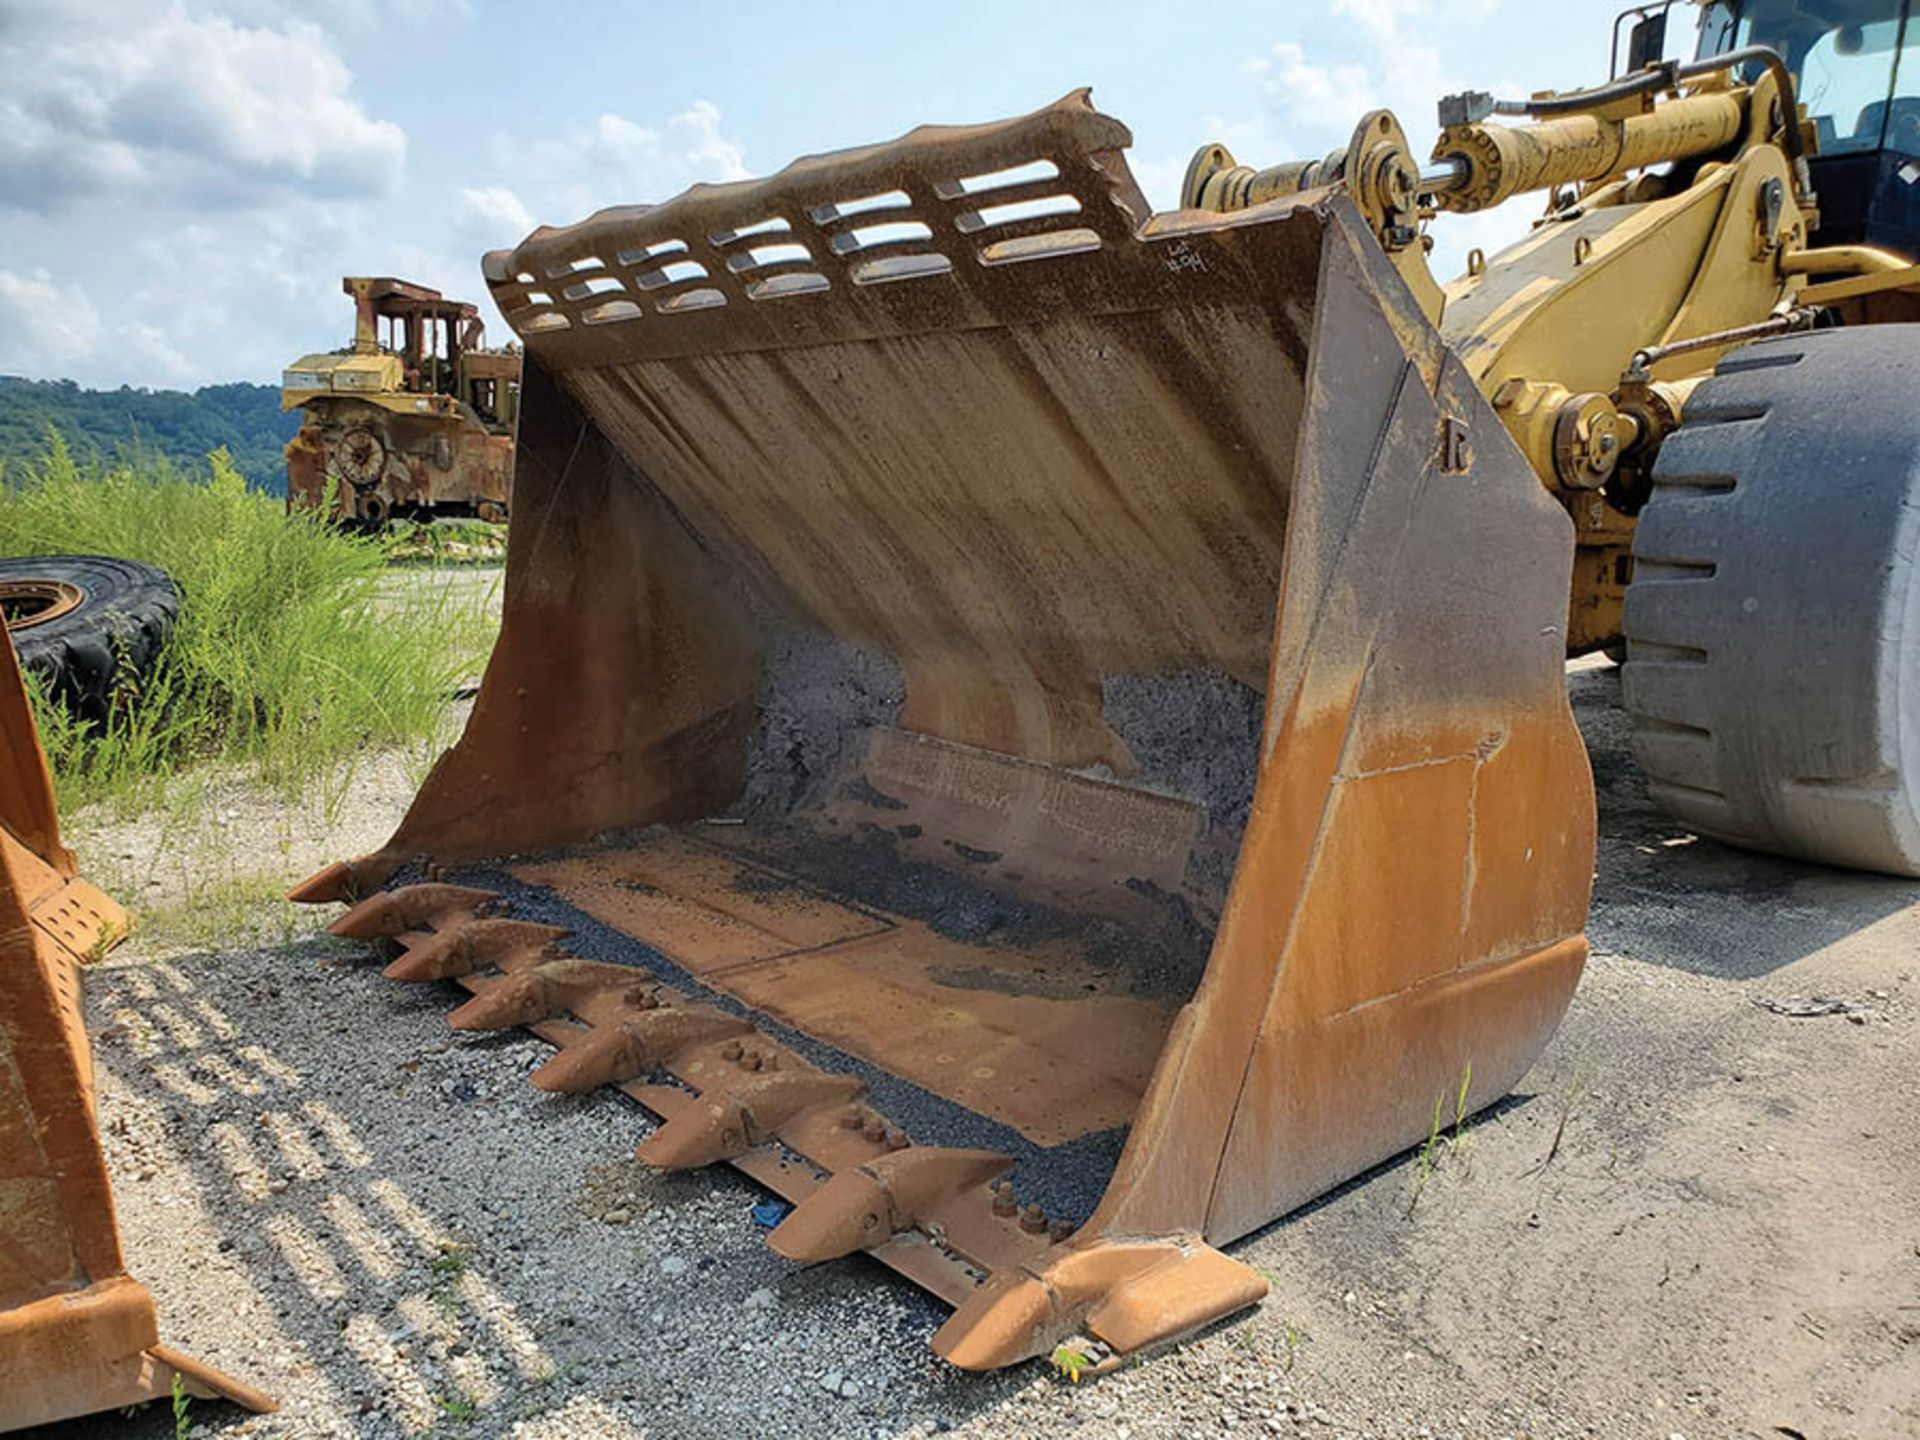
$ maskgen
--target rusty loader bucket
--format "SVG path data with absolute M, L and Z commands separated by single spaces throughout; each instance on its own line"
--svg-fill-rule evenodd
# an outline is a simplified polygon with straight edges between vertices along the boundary
M 496 299 L 528 344 L 503 630 L 465 736 L 434 770 L 387 848 L 317 874 L 295 898 L 355 902 L 337 932 L 399 939 L 395 978 L 461 983 L 460 1028 L 530 1024 L 560 1048 L 533 1083 L 557 1091 L 618 1084 L 663 1118 L 639 1154 L 668 1168 L 728 1161 L 797 1204 L 769 1243 L 803 1263 L 865 1251 L 955 1306 L 934 1348 L 969 1369 L 1011 1364 L 1079 1333 L 1124 1352 L 1257 1302 L 1265 1281 L 1218 1249 L 1420 1139 L 1469 1071 L 1472 1109 L 1505 1095 L 1554 1030 L 1580 974 L 1594 842 L 1591 785 L 1561 679 L 1571 529 L 1344 197 L 1324 190 L 1234 214 L 1149 214 L 1121 156 L 1128 132 L 1078 95 L 1024 119 L 804 160 L 768 179 L 693 189 L 665 205 L 610 210 L 486 259 Z
M 92 1099 L 93 1075 L 80 994 L 83 961 L 125 935 L 126 912 L 76 874 L 73 855 L 61 845 L 51 785 L 11 643 L 0 641 L 0 971 L 0 1432 L 168 1396 L 178 1375 L 189 1395 L 226 1398 L 259 1412 L 276 1408 L 268 1398 L 161 1344 L 151 1294 L 126 1273 Z

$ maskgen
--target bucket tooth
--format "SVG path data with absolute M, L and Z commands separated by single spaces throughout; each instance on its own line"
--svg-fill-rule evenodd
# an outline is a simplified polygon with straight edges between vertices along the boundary
M 352 903 L 359 899 L 362 889 L 352 861 L 336 861 L 294 886 L 288 893 L 288 899 L 294 903 L 311 904 L 343 902 Z
M 330 923 L 329 932 L 339 937 L 369 939 L 395 936 L 414 929 L 439 928 L 458 916 L 479 916 L 501 899 L 491 890 L 429 882 L 369 896 Z
M 1024 1268 L 1016 1266 L 993 1273 L 936 1331 L 929 1345 L 936 1353 L 961 1370 L 984 1371 L 1016 1363 L 1067 1337 L 1075 1329 L 1076 1315 L 1050 1283 Z
M 531 1082 L 541 1090 L 557 1093 L 584 1093 L 604 1084 L 618 1084 L 640 1076 L 686 1046 L 746 1032 L 752 1028 L 745 1020 L 712 1007 L 668 1005 L 591 1027 L 587 1034 L 569 1043 L 531 1075 Z
M 515 968 L 508 963 L 516 955 L 532 956 L 556 946 L 571 933 L 566 928 L 510 919 L 479 919 L 436 931 L 432 937 L 408 948 L 384 969 L 385 977 L 415 983 L 459 978 L 483 967 Z
M 449 1020 L 453 1028 L 461 1030 L 494 1030 L 534 1023 L 561 1012 L 594 991 L 623 985 L 630 986 L 649 979 L 649 973 L 634 967 L 572 959 L 551 960 L 508 975 L 479 992 L 451 1013 Z
M 382 970 L 386 978 L 407 981 L 429 981 L 455 978 L 472 972 L 477 967 L 466 936 L 466 926 L 436 932 L 420 943 L 407 948 Z
M 1079 1330 L 1123 1353 L 1176 1338 L 1260 1301 L 1269 1289 L 1261 1273 L 1191 1236 L 1138 1242 L 1103 1240 L 1084 1245 L 1055 1245 L 1036 1264 L 1011 1266 L 996 1272 L 957 1308 L 933 1338 L 932 1349 L 960 1369 L 987 1371 L 1040 1355 Z
M 780 1256 L 799 1263 L 816 1263 L 834 1259 L 885 1243 L 895 1231 L 894 1213 L 885 1184 L 862 1166 L 836 1174 L 797 1206 L 768 1236 L 768 1245 Z
M 799 1204 L 769 1236 L 769 1246 L 785 1258 L 805 1264 L 826 1261 L 883 1244 L 896 1233 L 911 1228 L 939 1204 L 1005 1173 L 1014 1165 L 1012 1157 L 994 1152 L 910 1146 L 837 1174 Z
M 730 1160 L 772 1137 L 799 1114 L 818 1105 L 845 1102 L 865 1088 L 858 1078 L 817 1071 L 780 1070 L 742 1077 L 741 1082 L 703 1096 L 701 1102 L 658 1128 L 637 1149 L 638 1158 L 662 1170 L 690 1169 Z
M 383 852 L 335 862 L 324 867 L 294 887 L 288 894 L 289 901 L 306 904 L 341 903 L 353 904 L 377 890 L 389 880 L 401 863 L 400 859 Z

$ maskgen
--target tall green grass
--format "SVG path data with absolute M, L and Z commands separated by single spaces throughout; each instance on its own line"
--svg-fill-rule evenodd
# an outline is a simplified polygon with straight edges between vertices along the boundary
M 493 635 L 488 607 L 474 586 L 437 586 L 414 570 L 408 583 L 396 584 L 382 542 L 343 533 L 249 489 L 222 451 L 211 456 L 207 476 L 187 476 L 156 457 L 80 465 L 55 435 L 42 459 L 0 469 L 0 556 L 105 553 L 158 565 L 172 576 L 183 594 L 179 623 L 157 667 L 104 728 L 80 725 L 36 692 L 36 712 L 64 812 L 102 800 L 149 805 L 182 770 L 209 762 L 236 762 L 291 797 L 347 773 L 353 759 L 369 749 L 434 743 L 442 736 L 457 686 L 477 675 Z

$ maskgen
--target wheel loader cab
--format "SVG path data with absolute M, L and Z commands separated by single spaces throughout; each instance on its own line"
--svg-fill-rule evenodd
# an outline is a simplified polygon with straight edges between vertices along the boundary
M 1815 129 L 1818 150 L 1809 161 L 1821 218 L 1816 240 L 1823 245 L 1870 244 L 1920 258 L 1920 22 L 1913 0 L 1736 0 L 1706 6 L 1699 39 L 1702 58 L 1757 43 L 1778 50 L 1795 76 L 1801 101 Z

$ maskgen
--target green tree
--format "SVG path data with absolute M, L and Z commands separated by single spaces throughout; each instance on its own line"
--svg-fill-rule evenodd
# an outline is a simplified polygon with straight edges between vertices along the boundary
M 301 411 L 281 411 L 277 387 L 242 382 L 205 386 L 193 392 L 122 387 L 116 390 L 89 390 L 69 380 L 46 381 L 0 376 L 0 461 L 33 459 L 45 453 L 51 431 L 62 435 L 77 461 L 88 464 L 156 457 L 191 473 L 202 472 L 211 453 L 224 447 L 234 467 L 253 488 L 277 496 L 285 494 L 283 447 L 299 427 Z

